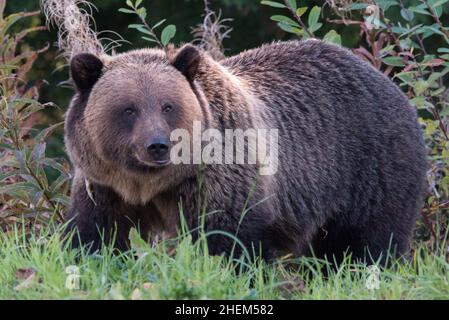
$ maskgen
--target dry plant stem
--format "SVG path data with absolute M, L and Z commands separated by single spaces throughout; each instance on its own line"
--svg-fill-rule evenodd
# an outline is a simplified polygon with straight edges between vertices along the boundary
M 232 29 L 225 24 L 233 19 L 221 19 L 221 12 L 217 13 L 211 9 L 207 0 L 204 0 L 204 7 L 203 22 L 192 29 L 193 43 L 198 43 L 198 46 L 209 53 L 212 57 L 218 61 L 225 58 L 223 41 L 227 38 Z
M 90 27 L 95 24 L 88 9 L 93 5 L 89 2 L 84 0 L 40 0 L 42 9 L 47 19 L 47 24 L 56 26 L 58 30 L 58 37 L 59 47 L 66 59 L 70 59 L 75 55 L 80 53 L 87 52 L 96 55 L 101 55 L 105 51 L 98 37 L 96 31 Z M 90 7 L 84 10 L 83 5 Z
M 343 19 L 326 19 L 327 22 L 335 24 L 342 24 L 346 26 L 349 25 L 361 25 L 363 22 L 351 20 Z

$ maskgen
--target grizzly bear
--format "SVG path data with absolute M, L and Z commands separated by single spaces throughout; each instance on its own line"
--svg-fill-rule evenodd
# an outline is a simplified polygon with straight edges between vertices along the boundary
M 66 114 L 65 143 L 75 170 L 68 218 L 70 227 L 79 230 L 73 245 L 88 244 L 93 251 L 111 240 L 118 249 L 127 249 L 129 229 L 134 225 L 147 240 L 159 235 L 176 235 L 183 218 L 196 240 L 200 228 L 207 234 L 208 251 L 212 254 L 254 254 L 270 260 L 288 252 L 298 256 L 308 255 L 341 257 L 347 250 L 355 258 L 383 259 L 390 254 L 397 256 L 406 254 L 425 188 L 426 157 L 424 144 L 416 112 L 400 89 L 384 75 L 346 49 L 317 40 L 273 42 L 216 62 L 208 53 L 190 44 L 168 50 L 142 49 L 111 56 L 86 53 L 75 55 L 71 61 L 71 76 L 77 91 Z M 213 128 L 223 132 L 227 129 L 278 128 L 278 169 L 274 175 L 260 175 L 260 164 L 175 164 L 170 161 L 169 154 L 174 142 L 169 139 L 172 131 L 180 128 L 191 132 L 194 121 L 200 121 L 203 130 Z

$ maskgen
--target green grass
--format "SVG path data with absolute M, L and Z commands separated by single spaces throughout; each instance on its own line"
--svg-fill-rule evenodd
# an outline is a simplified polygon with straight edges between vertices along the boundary
M 365 265 L 344 263 L 337 270 L 329 269 L 327 277 L 322 273 L 324 262 L 311 258 L 290 261 L 282 260 L 271 265 L 261 262 L 231 262 L 220 256 L 207 256 L 202 240 L 193 245 L 189 236 L 181 237 L 176 249 L 166 241 L 152 248 L 132 233 L 132 251 L 114 255 L 111 248 L 104 248 L 99 254 L 87 255 L 81 250 L 69 250 L 60 240 L 60 230 L 55 232 L 43 232 L 38 236 L 27 237 L 16 229 L 7 234 L 0 234 L 0 299 L 449 299 L 449 265 L 447 257 L 447 243 L 431 250 L 423 246 L 416 247 L 412 262 L 397 263 L 391 268 L 381 270 L 379 289 L 370 290 L 365 287 L 369 274 Z M 81 277 L 79 290 L 66 289 L 67 270 L 68 266 L 77 266 Z M 238 267 L 245 266 L 242 271 Z

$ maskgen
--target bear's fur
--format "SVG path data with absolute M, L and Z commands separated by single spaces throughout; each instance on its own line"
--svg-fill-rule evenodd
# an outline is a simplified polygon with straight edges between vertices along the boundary
M 121 249 L 127 248 L 129 228 L 136 225 L 143 235 L 175 234 L 179 225 L 180 206 L 190 230 L 198 230 L 200 212 L 207 213 L 203 227 L 209 232 L 208 247 L 211 254 L 230 253 L 234 243 L 233 238 L 213 231 L 220 230 L 235 235 L 249 251 L 261 252 L 264 258 L 271 259 L 282 253 L 291 252 L 298 256 L 307 254 L 340 256 L 348 247 L 356 258 L 365 258 L 367 247 L 372 258 L 376 259 L 389 250 L 397 255 L 406 254 L 425 186 L 425 149 L 415 110 L 400 89 L 386 77 L 345 49 L 316 40 L 271 43 L 217 62 L 191 44 L 166 52 L 154 49 L 138 50 L 112 56 L 77 55 L 71 60 L 71 74 L 77 90 L 66 116 L 66 146 L 75 169 L 70 210 L 67 217 L 80 231 L 74 242 L 91 243 L 94 250 L 101 246 L 100 233 L 107 242 L 116 230 L 115 245 Z M 194 119 L 201 121 L 203 129 L 279 128 L 279 165 L 276 175 L 259 176 L 258 165 L 168 165 L 160 167 L 145 166 L 141 151 L 145 139 L 181 127 L 191 132 Z M 167 102 L 176 106 L 167 116 L 159 109 Z M 129 112 L 132 121 L 121 111 L 131 104 L 134 109 Z M 243 252 L 237 244 L 236 254 Z

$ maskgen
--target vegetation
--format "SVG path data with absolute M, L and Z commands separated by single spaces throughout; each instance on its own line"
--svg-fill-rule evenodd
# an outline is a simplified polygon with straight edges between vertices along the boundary
M 1 0 L 0 5 L 0 91 L 1 95 L 0 106 L 0 144 L 1 148 L 0 157 L 1 170 L 0 175 L 0 200 L 1 204 L 0 215 L 0 226 L 3 231 L 8 231 L 19 224 L 28 229 L 45 225 L 49 222 L 56 220 L 63 221 L 63 209 L 67 204 L 69 168 L 56 159 L 45 157 L 46 139 L 53 129 L 62 124 L 62 122 L 39 129 L 35 127 L 41 117 L 39 111 L 51 106 L 51 103 L 42 104 L 37 101 L 40 83 L 32 84 L 24 79 L 39 54 L 47 49 L 17 51 L 18 44 L 31 32 L 39 32 L 43 27 L 35 27 L 24 29 L 19 33 L 12 35 L 8 33 L 13 24 L 23 18 L 35 15 L 40 12 L 18 13 L 3 17 L 3 12 L 5 1 Z M 50 182 L 46 170 L 58 170 L 58 177 Z
M 245 11 L 259 10 L 271 18 L 277 30 L 262 21 L 259 29 L 271 30 L 271 39 L 306 38 L 315 37 L 347 47 L 390 77 L 402 88 L 418 111 L 429 150 L 428 192 L 417 226 L 411 261 L 398 263 L 381 271 L 379 290 L 368 290 L 365 283 L 370 274 L 365 265 L 344 263 L 337 270 L 326 267 L 326 262 L 311 259 L 291 260 L 287 256 L 271 266 L 261 262 L 229 261 L 222 257 L 210 257 L 202 240 L 193 245 L 187 232 L 179 236 L 176 247 L 170 239 L 152 247 L 132 233 L 132 250 L 115 256 L 109 246 L 96 255 L 86 255 L 84 250 L 69 250 L 61 239 L 62 220 L 67 208 L 69 194 L 70 170 L 62 145 L 62 111 L 56 105 L 66 105 L 69 90 L 62 94 L 55 87 L 55 81 L 67 76 L 64 59 L 55 59 L 54 49 L 37 41 L 48 36 L 37 12 L 18 12 L 17 2 L 8 2 L 10 15 L 5 14 L 6 0 L 0 0 L 0 229 L 0 298 L 242 298 L 246 299 L 267 298 L 333 299 L 356 298 L 394 299 L 449 298 L 449 256 L 448 252 L 449 194 L 449 137 L 448 128 L 449 106 L 449 24 L 449 0 L 376 0 L 372 1 L 332 0 L 319 4 L 315 1 L 263 1 L 258 5 L 248 1 L 222 1 L 223 8 Z M 148 3 L 134 0 L 108 11 L 108 16 L 122 16 L 127 25 L 121 31 L 131 34 L 134 42 L 165 47 L 170 42 L 191 41 L 175 19 L 167 15 L 169 22 L 144 7 Z M 230 29 L 224 25 L 221 16 L 206 6 L 203 23 L 194 29 L 194 40 L 208 50 L 219 47 L 214 56 L 219 57 L 245 48 L 234 45 L 229 52 L 223 49 L 248 29 L 243 28 L 227 39 Z M 80 290 L 69 290 L 65 285 L 68 275 L 66 268 L 77 265 L 80 277 Z M 110 1 L 103 1 L 99 10 L 113 7 Z M 38 92 L 44 92 L 45 100 L 39 97 Z M 49 76 L 50 85 L 42 81 Z M 155 0 L 155 8 L 163 6 Z
M 413 259 L 406 263 L 396 263 L 390 268 L 381 270 L 378 290 L 371 281 L 372 272 L 366 265 L 349 263 L 349 258 L 338 269 L 328 268 L 325 262 L 314 259 L 303 259 L 299 261 L 290 261 L 285 258 L 270 266 L 259 261 L 249 264 L 242 261 L 231 263 L 222 257 L 206 255 L 203 240 L 193 244 L 187 233 L 181 236 L 176 246 L 167 241 L 151 247 L 132 232 L 132 249 L 127 253 L 116 255 L 107 247 L 96 255 L 86 255 L 84 250 L 69 250 L 60 240 L 60 233 L 43 231 L 28 238 L 16 229 L 12 233 L 0 235 L 0 252 L 2 256 L 0 263 L 0 299 L 64 299 L 69 298 L 80 299 L 447 299 L 449 290 L 449 264 L 446 257 L 447 247 L 441 245 L 432 248 L 422 245 L 416 248 Z M 77 281 L 69 282 L 69 275 L 80 275 Z

